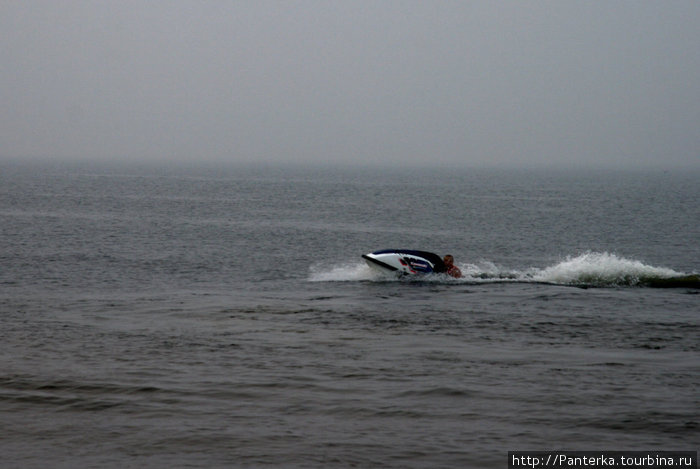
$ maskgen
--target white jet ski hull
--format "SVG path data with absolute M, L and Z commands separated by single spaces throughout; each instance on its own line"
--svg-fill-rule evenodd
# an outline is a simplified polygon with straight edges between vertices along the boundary
M 408 275 L 420 275 L 434 273 L 444 273 L 446 269 L 442 259 L 436 254 L 424 251 L 399 249 L 386 250 L 376 251 L 362 256 L 370 267 L 385 274 Z

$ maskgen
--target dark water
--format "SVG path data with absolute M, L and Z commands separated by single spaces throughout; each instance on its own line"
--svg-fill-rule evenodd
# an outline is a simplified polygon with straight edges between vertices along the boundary
M 225 170 L 4 164 L 0 173 L 0 449 L 3 467 L 390 467 L 403 468 L 506 467 L 508 450 L 584 449 L 697 450 L 700 439 L 700 244 L 700 174 L 501 171 L 426 172 L 282 168 Z M 361 261 L 360 254 L 391 246 L 453 253 L 466 278 L 458 280 L 442 277 L 412 280 L 377 277 Z

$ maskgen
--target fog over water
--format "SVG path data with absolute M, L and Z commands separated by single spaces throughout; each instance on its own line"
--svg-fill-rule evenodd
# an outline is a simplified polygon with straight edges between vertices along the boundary
M 0 159 L 63 159 L 123 161 L 369 163 L 392 165 L 485 166 L 579 166 L 680 168 L 699 166 L 700 76 L 700 3 L 695 1 L 535 2 L 451 2 L 389 1 L 323 2 L 307 1 L 277 2 L 145 2 L 132 0 L 119 2 L 51 1 L 3 2 L 0 6 Z

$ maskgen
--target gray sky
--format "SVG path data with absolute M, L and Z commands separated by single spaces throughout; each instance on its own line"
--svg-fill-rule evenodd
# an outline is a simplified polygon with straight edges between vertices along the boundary
M 700 1 L 562 1 L 181 1 L 68 1 L 0 0 L 0 158 L 142 159 L 196 161 L 286 161 L 440 165 L 580 165 L 700 167 Z

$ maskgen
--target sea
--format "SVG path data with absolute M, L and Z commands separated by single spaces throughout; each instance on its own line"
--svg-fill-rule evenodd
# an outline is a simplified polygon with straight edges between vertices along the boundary
M 3 161 L 0 165 L 0 467 L 14 468 L 505 468 L 509 451 L 590 450 L 699 450 L 700 434 L 700 171 L 651 170 L 470 169 L 280 165 L 113 164 Z M 452 254 L 464 275 L 460 280 L 440 275 L 402 278 L 371 271 L 360 255 L 389 247 Z

